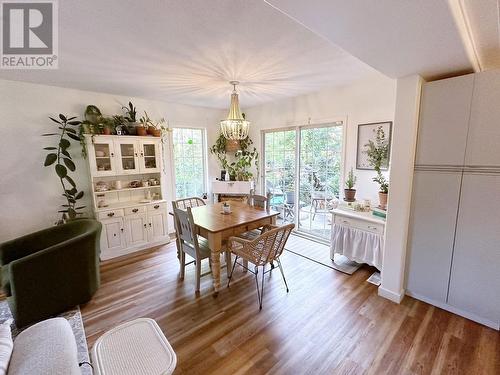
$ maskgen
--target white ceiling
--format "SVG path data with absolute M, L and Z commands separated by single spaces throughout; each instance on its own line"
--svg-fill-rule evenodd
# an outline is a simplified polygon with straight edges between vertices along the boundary
M 58 71 L 0 71 L 0 78 L 22 80 L 60 86 L 149 98 L 219 108 L 228 108 L 231 89 L 228 80 L 240 80 L 240 100 L 242 108 L 287 96 L 293 96 L 312 91 L 324 86 L 343 85 L 379 73 L 346 52 L 324 40 L 261 0 L 149 0 L 145 1 L 129 0 L 59 0 L 60 58 Z
M 426 79 L 471 70 L 472 66 L 458 30 L 447 0 L 354 0 L 350 1 L 340 0 L 267 0 L 267 2 L 331 42 L 339 46 L 386 75 L 395 78 L 413 74 L 422 74 Z
M 240 99 L 243 108 L 289 96 L 294 96 L 313 91 L 325 86 L 340 86 L 381 73 L 394 78 L 418 73 L 428 79 L 471 71 L 474 64 L 456 13 L 451 10 L 456 3 L 466 14 L 467 33 L 473 38 L 473 55 L 478 57 L 480 67 L 487 69 L 500 67 L 499 0 L 266 0 L 79 0 L 59 0 L 59 69 L 52 71 L 0 71 L 0 78 L 27 81 L 58 86 L 156 99 L 217 108 L 228 108 L 230 90 L 229 80 L 241 80 Z

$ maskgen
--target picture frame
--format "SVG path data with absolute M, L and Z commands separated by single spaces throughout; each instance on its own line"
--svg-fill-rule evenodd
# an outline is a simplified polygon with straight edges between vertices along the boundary
M 392 121 L 387 121 L 383 122 L 378 122 L 362 124 L 358 124 L 357 139 L 356 168 L 356 169 L 361 170 L 375 170 L 368 162 L 368 157 L 365 152 L 366 150 L 366 145 L 369 140 L 375 140 L 376 130 L 381 127 L 386 135 L 389 145 L 389 153 L 387 165 L 382 167 L 381 170 L 388 170 L 389 163 L 390 159 L 390 149 L 392 133 Z

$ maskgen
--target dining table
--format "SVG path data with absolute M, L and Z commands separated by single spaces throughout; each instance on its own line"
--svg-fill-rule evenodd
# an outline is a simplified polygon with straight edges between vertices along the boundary
M 191 208 L 191 210 L 198 235 L 207 239 L 211 251 L 212 271 L 214 291 L 214 296 L 217 296 L 221 286 L 221 267 L 220 256 L 223 245 L 231 236 L 237 236 L 245 232 L 253 230 L 269 224 L 275 224 L 279 212 L 249 205 L 247 203 L 236 201 L 229 202 L 230 208 L 230 213 L 223 213 L 223 203 L 215 203 Z M 226 255 L 227 271 L 229 275 L 231 260 L 231 254 Z

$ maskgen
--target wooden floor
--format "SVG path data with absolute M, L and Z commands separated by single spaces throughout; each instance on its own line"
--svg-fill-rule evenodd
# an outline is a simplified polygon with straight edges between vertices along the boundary
M 155 318 L 178 355 L 177 374 L 413 374 L 500 374 L 500 336 L 498 332 L 408 297 L 399 305 L 377 296 L 377 287 L 365 281 L 374 269 L 362 268 L 351 277 L 287 252 L 281 257 L 291 291 L 287 294 L 278 269 L 274 270 L 266 279 L 263 310 L 259 312 L 253 275 L 238 271 L 230 288 L 224 288 L 216 299 L 212 298 L 211 276 L 203 277 L 201 295 L 196 297 L 194 291 L 194 267 L 189 265 L 184 283 L 178 280 L 178 265 L 174 243 L 133 256 L 103 263 L 102 268 L 102 285 L 92 302 L 81 308 L 89 346 L 105 331 L 122 322 L 139 317 Z M 224 269 L 222 281 L 227 281 Z

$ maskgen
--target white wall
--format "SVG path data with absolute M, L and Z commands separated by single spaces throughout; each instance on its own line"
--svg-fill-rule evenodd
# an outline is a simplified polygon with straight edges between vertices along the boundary
M 222 111 L 217 110 L 121 96 L 20 82 L 0 80 L 0 105 L 2 116 L 2 123 L 0 127 L 0 147 L 1 151 L 0 170 L 0 242 L 52 225 L 60 215 L 56 212 L 63 202 L 59 182 L 52 168 L 43 167 L 43 163 L 46 152 L 42 148 L 54 143 L 53 137 L 42 137 L 41 134 L 54 130 L 55 125 L 47 117 L 56 116 L 60 113 L 77 116 L 81 119 L 87 104 L 96 104 L 105 115 L 120 113 L 121 106 L 131 100 L 142 114 L 145 109 L 152 118 L 166 117 L 171 127 L 180 126 L 207 127 L 207 140 L 209 147 L 216 140 L 218 123 L 223 115 Z M 90 196 L 88 175 L 86 162 L 80 156 L 80 146 L 75 142 L 70 149 L 77 166 L 77 173 L 75 180 L 79 188 L 84 190 L 86 197 L 84 203 L 90 208 Z M 164 193 L 169 201 L 173 196 L 169 187 Z M 168 186 L 171 181 L 171 176 L 164 176 Z M 209 165 L 217 170 L 212 160 Z
M 385 244 L 381 285 L 378 291 L 379 295 L 398 303 L 404 298 L 404 291 L 403 287 L 406 255 L 408 227 L 409 223 L 415 153 L 416 146 L 422 79 L 418 74 L 397 80 L 397 91 L 395 121 L 392 146 L 393 158 L 391 166 L 391 180 L 389 192 L 388 213 L 386 225 Z
M 346 121 L 345 153 L 344 172 L 347 173 L 352 166 L 358 178 L 356 189 L 358 199 L 370 198 L 374 203 L 378 202 L 378 185 L 371 180 L 376 174 L 372 171 L 356 170 L 357 124 L 394 120 L 394 114 L 396 91 L 396 81 L 380 74 L 368 79 L 346 87 L 330 88 L 306 95 L 286 99 L 259 106 L 244 109 L 248 120 L 252 122 L 250 136 L 261 152 L 261 130 L 268 129 L 311 124 L 337 120 Z M 240 102 L 244 104 L 244 97 L 240 97 Z

